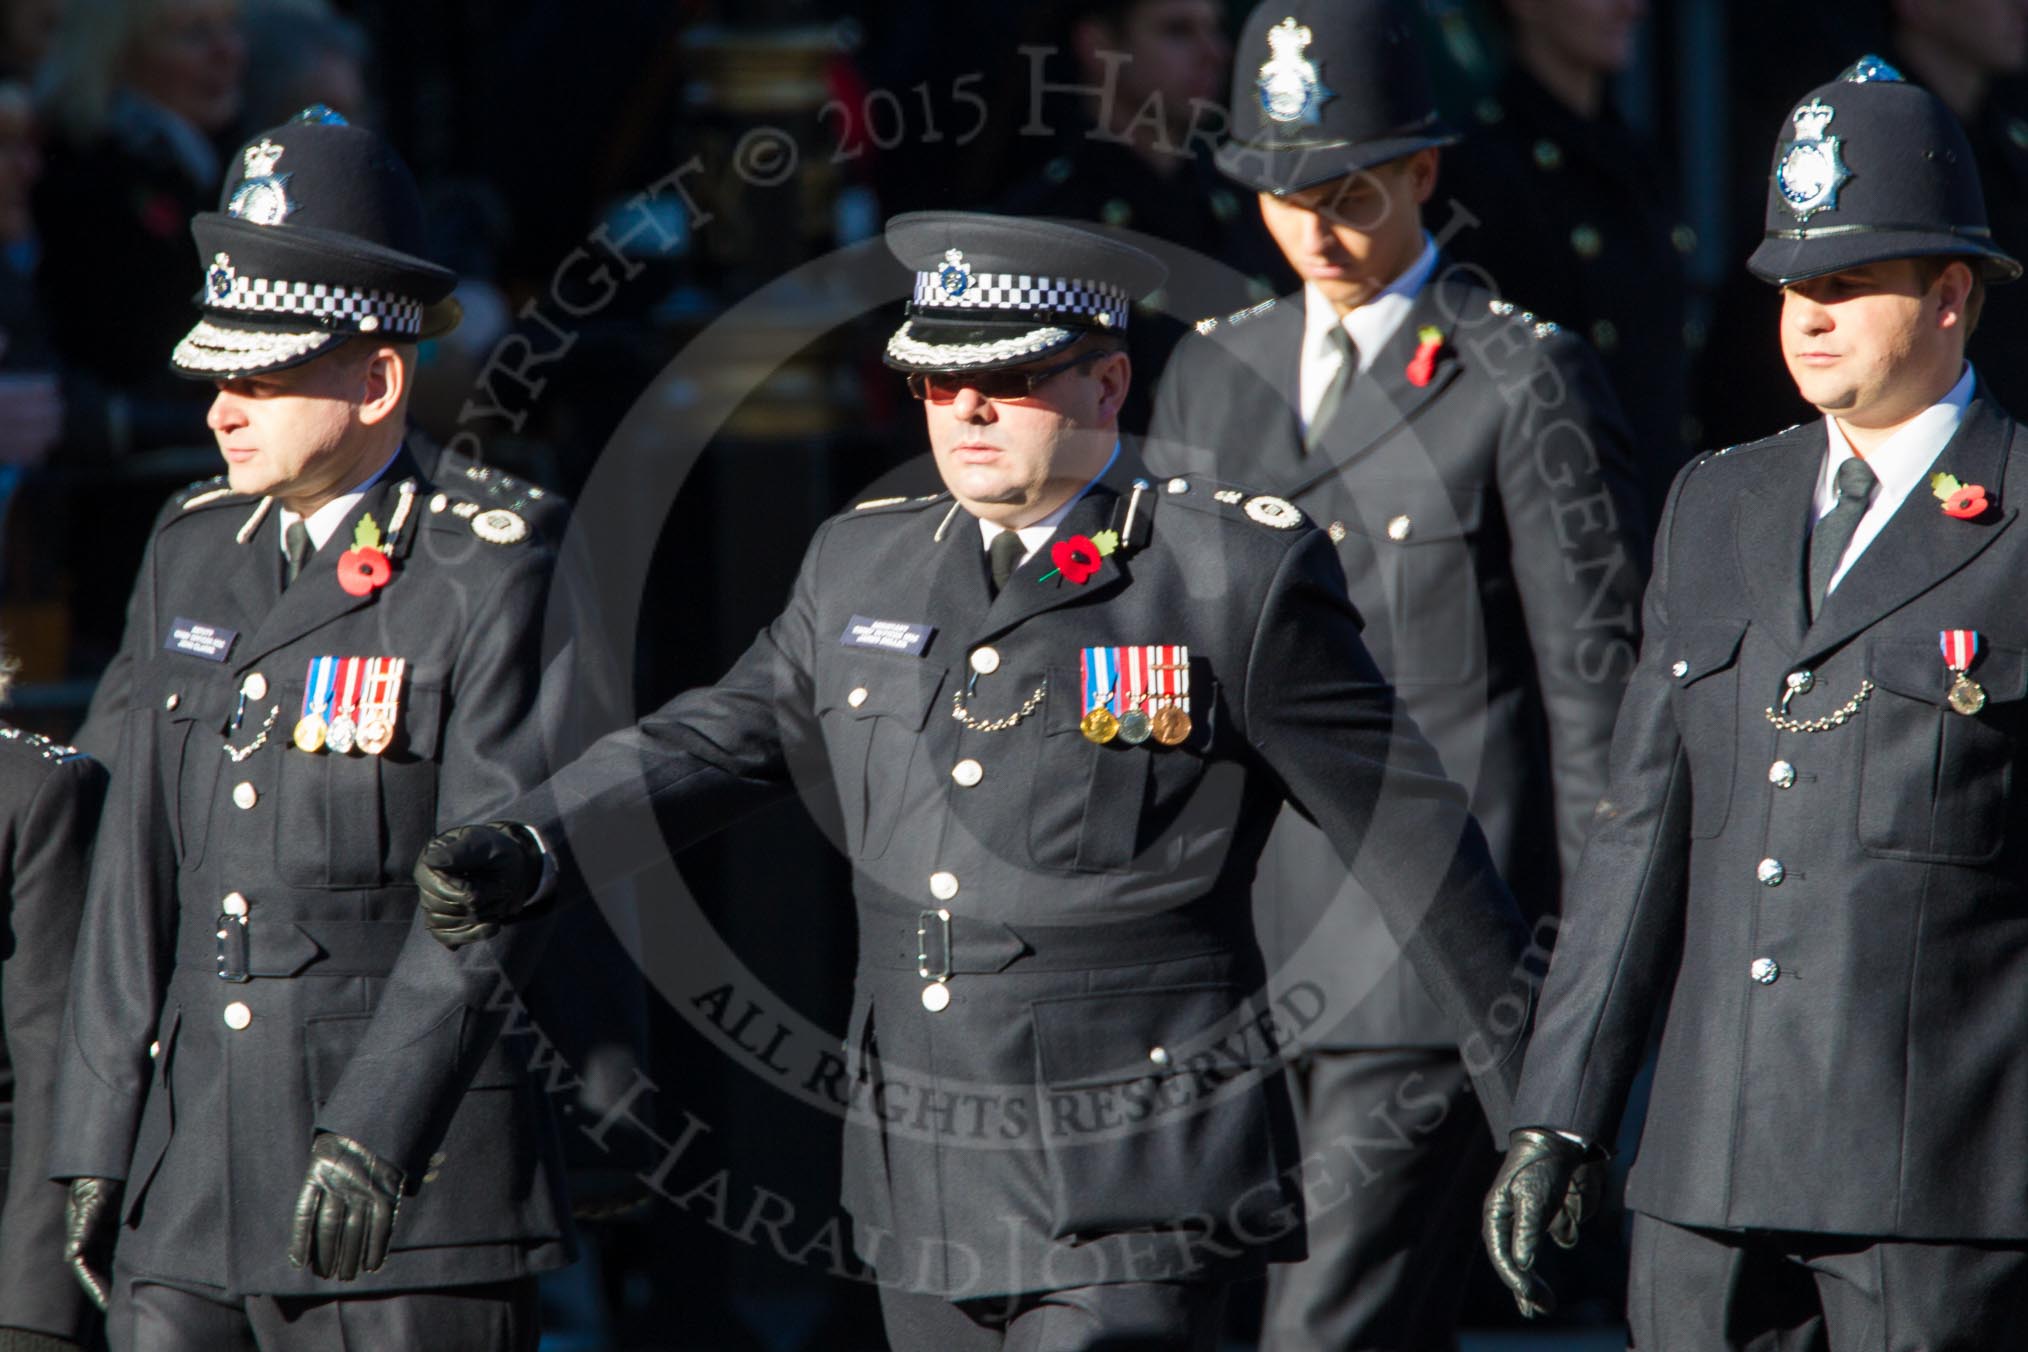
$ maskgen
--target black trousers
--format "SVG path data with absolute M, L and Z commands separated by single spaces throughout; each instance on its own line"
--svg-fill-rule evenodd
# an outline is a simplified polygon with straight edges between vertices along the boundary
M 1633 1220 L 1629 1298 L 1630 1346 L 1640 1352 L 1987 1352 L 2028 1346 L 2028 1246 L 1935 1243 L 1860 1236 L 1688 1229 L 1636 1213 Z
M 435 1290 L 340 1298 L 252 1296 L 228 1302 L 121 1274 L 117 1278 L 108 1313 L 107 1334 L 111 1352 L 411 1352 L 535 1352 L 540 1334 L 535 1279 Z
M 1456 1347 L 1459 1290 L 1478 1253 L 1478 1210 L 1500 1162 L 1458 1053 L 1446 1049 L 1406 1049 L 1313 1051 L 1290 1068 L 1304 1164 L 1309 1256 L 1303 1263 L 1270 1267 L 1261 1352 L 1438 1352 Z
M 953 1302 L 931 1295 L 881 1288 L 883 1318 L 892 1352 L 1214 1352 L 1218 1345 L 1227 1288 L 1223 1283 L 1114 1283 L 1052 1292 Z

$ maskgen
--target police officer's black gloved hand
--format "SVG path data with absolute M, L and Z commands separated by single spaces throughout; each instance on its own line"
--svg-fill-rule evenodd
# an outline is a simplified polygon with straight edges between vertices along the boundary
M 399 1201 L 402 1173 L 358 1142 L 336 1133 L 319 1132 L 312 1141 L 310 1166 L 296 1205 L 288 1254 L 291 1265 L 300 1268 L 307 1264 L 318 1277 L 350 1281 L 363 1272 L 375 1272 L 385 1259 Z
M 514 823 L 494 822 L 456 827 L 435 837 L 423 849 L 414 872 L 427 929 L 449 949 L 490 937 L 531 899 L 542 879 L 542 855 L 528 831 Z
M 1509 1152 L 1483 1206 L 1483 1238 L 1495 1269 L 1512 1292 L 1522 1315 L 1533 1318 L 1554 1309 L 1553 1292 L 1532 1270 L 1544 1229 L 1559 1246 L 1570 1249 L 1577 1242 L 1579 1225 L 1600 1207 L 1606 1170 L 1599 1152 L 1555 1132 L 1531 1127 L 1512 1131 Z
M 65 1261 L 99 1310 L 104 1311 L 108 1306 L 112 1251 L 116 1238 L 122 1182 L 118 1180 L 80 1176 L 70 1181 L 65 1214 Z

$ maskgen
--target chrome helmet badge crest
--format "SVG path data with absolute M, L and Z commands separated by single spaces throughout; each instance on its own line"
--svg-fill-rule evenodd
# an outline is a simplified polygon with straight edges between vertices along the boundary
M 1275 123 L 1319 124 L 1322 105 L 1336 95 L 1322 84 L 1317 66 L 1304 55 L 1314 36 L 1309 26 L 1298 25 L 1292 15 L 1266 32 L 1272 56 L 1259 68 L 1256 86 L 1263 111 Z
M 1776 167 L 1776 184 L 1784 202 L 1800 222 L 1806 222 L 1818 211 L 1836 208 L 1838 191 L 1851 176 L 1840 155 L 1841 138 L 1824 134 L 1836 111 L 1818 98 L 1797 108 L 1792 116 L 1796 136 Z
M 244 150 L 244 178 L 226 205 L 227 214 L 261 225 L 281 224 L 297 207 L 286 194 L 290 174 L 276 174 L 276 166 L 285 148 L 265 138 Z

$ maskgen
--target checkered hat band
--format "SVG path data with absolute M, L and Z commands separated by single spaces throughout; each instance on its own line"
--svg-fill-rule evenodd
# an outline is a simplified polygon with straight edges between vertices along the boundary
M 913 295 L 913 312 L 923 313 L 983 310 L 1010 311 L 1040 317 L 1109 317 L 1108 327 L 1124 329 L 1130 312 L 1130 298 L 1123 287 L 1099 282 L 1025 274 L 971 273 L 961 293 L 953 295 L 944 285 L 942 271 L 917 272 Z
M 207 291 L 206 304 L 210 308 L 251 313 L 301 315 L 354 327 L 368 315 L 378 318 L 378 331 L 409 336 L 420 332 L 424 307 L 421 302 L 379 290 L 366 290 L 312 283 L 233 275 L 228 292 Z

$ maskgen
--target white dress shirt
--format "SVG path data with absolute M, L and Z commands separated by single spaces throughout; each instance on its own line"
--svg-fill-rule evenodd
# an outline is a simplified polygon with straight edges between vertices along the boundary
M 1875 450 L 1863 457 L 1878 479 L 1877 486 L 1828 585 L 1827 594 L 1832 591 L 1918 485 L 1928 494 L 1927 484 L 1941 451 L 1955 434 L 1974 392 L 1975 376 L 1968 362 L 1956 383 L 1941 400 L 1918 413 Z M 1821 520 L 1838 503 L 1837 470 L 1854 452 L 1835 416 L 1826 415 L 1827 448 L 1815 491 L 1813 520 Z
M 1343 359 L 1327 337 L 1332 326 L 1341 324 L 1353 342 L 1359 358 L 1359 373 L 1369 371 L 1378 353 L 1396 334 L 1435 268 L 1439 256 L 1433 238 L 1424 231 L 1424 248 L 1417 260 L 1373 299 L 1340 317 L 1332 304 L 1313 284 L 1305 287 L 1305 331 L 1299 375 L 1299 396 L 1302 421 L 1306 433 L 1326 392 Z
M 1119 445 L 1117 441 L 1105 466 L 1068 501 L 1042 519 L 1023 527 L 1017 528 L 1015 532 L 1022 542 L 1024 551 L 1016 564 L 1017 568 L 1025 564 L 1050 538 L 1075 504 L 1088 492 L 1091 485 L 1110 471 L 1119 454 Z M 978 523 L 982 533 L 982 547 L 989 550 L 993 540 L 1008 528 L 980 519 Z
M 303 519 L 315 550 L 320 550 L 367 491 L 384 476 L 394 457 L 390 456 L 373 474 L 354 488 L 322 506 L 305 519 L 285 507 L 280 510 L 280 535 L 282 551 L 286 557 L 286 539 L 288 526 Z

